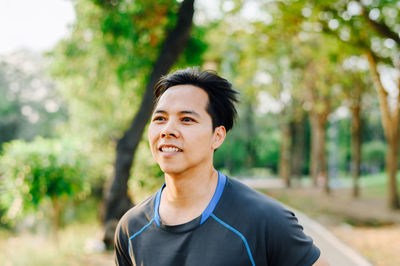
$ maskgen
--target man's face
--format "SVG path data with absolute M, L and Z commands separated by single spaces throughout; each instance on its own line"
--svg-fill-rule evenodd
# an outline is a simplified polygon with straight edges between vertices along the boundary
M 222 144 L 225 136 L 225 129 L 223 126 L 217 127 L 213 132 L 211 116 L 207 113 L 206 108 L 209 100 L 206 92 L 200 88 L 192 85 L 178 85 L 169 88 L 160 98 L 153 114 L 148 131 L 149 141 L 153 157 L 160 166 L 163 172 L 167 174 L 181 174 L 188 170 L 199 169 L 204 166 L 212 165 L 213 155 L 214 150 Z

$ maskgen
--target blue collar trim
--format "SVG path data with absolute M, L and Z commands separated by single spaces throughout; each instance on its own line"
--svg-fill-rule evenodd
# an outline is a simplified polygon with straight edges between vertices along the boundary
M 218 183 L 216 189 L 212 198 L 208 205 L 201 215 L 201 219 L 200 224 L 203 224 L 210 216 L 214 210 L 221 196 L 225 186 L 226 182 L 226 176 L 218 171 Z M 160 223 L 159 208 L 161 197 L 162 190 L 165 188 L 166 184 L 164 183 L 163 185 L 158 191 L 156 195 L 154 207 L 154 220 L 158 227 L 160 227 Z
M 159 228 L 160 226 L 159 208 L 160 203 L 162 190 L 165 188 L 166 184 L 164 183 L 163 185 L 158 191 L 156 195 L 154 207 L 154 218 L 155 222 Z
M 226 176 L 219 172 L 218 173 L 218 183 L 214 194 L 211 200 L 206 208 L 203 212 L 201 216 L 201 219 L 200 224 L 203 224 L 209 217 L 214 210 L 221 196 L 225 186 L 226 180 Z

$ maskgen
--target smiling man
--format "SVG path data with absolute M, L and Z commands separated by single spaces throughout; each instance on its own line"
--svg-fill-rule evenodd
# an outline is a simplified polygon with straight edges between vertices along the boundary
M 234 103 L 237 102 L 236 93 L 229 82 L 212 72 L 193 69 L 185 69 L 161 78 L 154 90 L 156 100 L 155 107 L 148 130 L 148 134 L 152 155 L 164 173 L 165 182 L 158 192 L 130 210 L 122 217 L 117 228 L 115 239 L 116 265 L 186 265 L 190 266 L 203 265 L 229 266 L 242 265 L 312 265 L 319 259 L 320 251 L 313 243 L 312 239 L 306 236 L 293 213 L 285 209 L 277 202 L 216 171 L 213 166 L 214 151 L 222 145 L 227 132 L 232 128 L 236 113 Z

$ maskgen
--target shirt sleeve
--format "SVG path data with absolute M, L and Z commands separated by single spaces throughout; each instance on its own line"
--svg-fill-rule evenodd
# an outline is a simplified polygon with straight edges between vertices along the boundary
M 294 213 L 278 205 L 271 214 L 271 217 L 267 232 L 267 255 L 268 265 L 283 266 L 301 265 L 304 266 L 312 265 L 316 262 L 320 255 L 320 250 L 313 244 L 313 240 L 303 232 L 303 228 L 299 223 Z
M 114 243 L 114 245 L 115 265 L 120 266 L 131 266 L 132 264 L 129 254 L 129 241 L 128 237 L 126 233 L 123 229 L 124 228 L 123 224 L 123 220 L 121 220 L 118 224 L 115 234 Z

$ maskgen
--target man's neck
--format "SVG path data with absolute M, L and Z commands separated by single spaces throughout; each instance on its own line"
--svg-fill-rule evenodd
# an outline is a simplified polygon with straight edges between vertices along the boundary
M 210 168 L 204 171 L 198 171 L 190 173 L 186 173 L 185 176 L 175 176 L 166 174 L 165 177 L 166 186 L 162 194 L 159 212 L 163 223 L 170 225 L 185 223 L 199 216 L 207 206 L 214 194 L 218 181 L 218 173 L 212 166 Z

